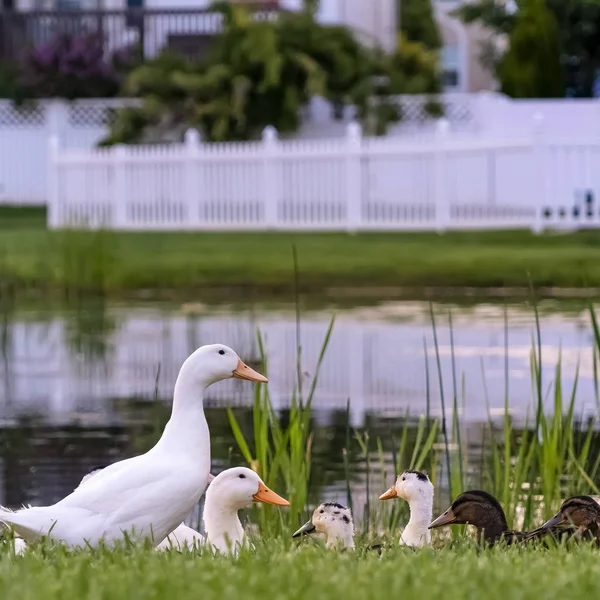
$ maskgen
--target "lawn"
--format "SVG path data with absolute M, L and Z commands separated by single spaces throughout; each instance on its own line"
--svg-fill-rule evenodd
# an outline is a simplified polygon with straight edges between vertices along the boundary
M 46 230 L 43 210 L 5 209 L 0 210 L 0 278 L 27 286 L 97 288 L 116 294 L 148 290 L 167 290 L 185 292 L 212 289 L 242 289 L 264 294 L 291 293 L 294 287 L 293 246 L 297 250 L 300 290 L 313 293 L 342 291 L 355 294 L 367 288 L 384 288 L 422 294 L 428 290 L 476 288 L 480 290 L 501 287 L 528 289 L 530 276 L 536 286 L 572 288 L 600 287 L 600 235 L 595 232 L 582 232 L 568 235 L 550 234 L 536 236 L 526 231 L 407 234 L 256 233 L 176 232 L 167 233 L 51 232 Z
M 36 552 L 24 557 L 0 556 L 0 598 L 62 600 L 66 598 L 81 600 L 188 600 L 243 600 L 337 600 L 430 599 L 457 600 L 467 598 L 492 600 L 509 598 L 534 599 L 596 598 L 600 592 L 600 579 L 598 575 L 598 552 L 588 547 L 527 550 L 512 548 L 478 552 L 473 548 L 413 551 L 396 547 L 379 557 L 374 553 L 365 551 L 338 553 L 310 543 L 284 550 L 276 540 L 252 552 L 243 553 L 237 560 L 171 552 L 159 555 L 151 550 L 137 550 L 110 552 L 91 551 L 69 554 L 63 551 Z

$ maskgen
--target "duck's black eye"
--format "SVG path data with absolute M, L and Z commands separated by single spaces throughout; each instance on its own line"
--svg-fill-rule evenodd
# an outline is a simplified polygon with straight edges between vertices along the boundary
M 319 512 L 321 514 L 323 514 L 325 512 L 322 508 Z
M 240 474 L 239 477 L 240 479 L 244 479 L 247 477 L 243 474 Z
M 222 350 L 220 350 L 217 352 L 221 355 L 224 355 L 225 353 L 225 351 L 221 349 Z
M 406 479 L 406 477 L 402 477 L 402 481 L 405 481 Z

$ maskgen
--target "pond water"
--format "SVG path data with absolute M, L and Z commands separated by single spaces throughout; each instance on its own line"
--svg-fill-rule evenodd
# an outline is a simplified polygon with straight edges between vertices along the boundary
M 455 392 L 466 446 L 475 453 L 481 451 L 483 423 L 502 416 L 507 391 L 513 419 L 523 426 L 534 405 L 530 360 L 535 334 L 535 315 L 528 303 L 512 303 L 505 308 L 483 303 L 471 307 L 434 303 L 436 344 L 429 303 L 392 302 L 366 307 L 303 310 L 298 323 L 294 306 L 258 304 L 244 310 L 223 305 L 216 307 L 196 303 L 111 305 L 98 300 L 59 310 L 40 307 L 4 310 L 0 327 L 0 504 L 16 507 L 22 504 L 51 504 L 69 493 L 89 469 L 144 451 L 154 443 L 168 417 L 173 386 L 181 363 L 198 345 L 219 342 L 232 346 L 248 364 L 261 364 L 257 332 L 261 333 L 268 363 L 269 388 L 274 405 L 284 414 L 294 392 L 306 395 L 315 376 L 318 359 L 332 315 L 336 320 L 322 364 L 313 401 L 315 430 L 314 467 L 319 496 L 345 501 L 346 487 L 342 458 L 349 427 L 382 438 L 389 484 L 393 447 L 408 415 L 411 429 L 419 416 L 442 417 L 442 391 L 449 420 Z M 587 309 L 550 302 L 540 306 L 543 390 L 551 389 L 557 363 L 561 360 L 563 389 L 569 394 L 579 373 L 575 413 L 583 418 L 596 412 L 592 329 Z M 210 387 L 205 399 L 213 449 L 213 473 L 230 464 L 241 464 L 224 408 L 234 406 L 245 428 L 250 431 L 254 385 L 233 379 Z M 365 498 L 364 458 L 355 446 L 350 450 L 354 495 Z M 552 410 L 553 395 L 548 393 L 546 408 Z

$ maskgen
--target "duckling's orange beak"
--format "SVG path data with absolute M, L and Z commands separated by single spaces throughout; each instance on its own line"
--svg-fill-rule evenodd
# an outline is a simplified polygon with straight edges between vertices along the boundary
M 452 524 L 456 522 L 456 518 L 451 507 L 449 509 L 432 522 L 429 526 L 429 529 L 437 528 L 443 526 Z
M 260 482 L 259 487 L 257 493 L 253 495 L 253 500 L 256 502 L 260 502 L 275 505 L 286 506 L 290 505 L 289 501 L 283 498 L 265 486 L 264 483 Z
M 240 359 L 236 368 L 232 373 L 232 377 L 256 382 L 268 382 L 268 379 L 259 373 L 249 367 Z
M 399 497 L 398 496 L 397 492 L 394 486 L 392 486 L 385 492 L 379 497 L 379 500 L 387 500 L 395 498 Z

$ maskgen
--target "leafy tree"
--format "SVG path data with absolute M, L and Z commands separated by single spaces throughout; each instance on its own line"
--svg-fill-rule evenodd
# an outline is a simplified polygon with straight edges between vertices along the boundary
M 503 92 L 510 96 L 520 98 L 536 98 L 559 97 L 564 96 L 564 87 L 558 26 L 554 16 L 547 7 L 544 0 L 527 0 L 526 4 L 520 8 L 516 18 L 516 23 L 509 36 L 509 47 L 499 66 L 500 79 Z
M 142 98 L 142 107 L 120 111 L 112 125 L 110 135 L 102 144 L 127 143 L 180 139 L 187 128 L 194 127 L 202 131 L 204 139 L 214 141 L 255 139 L 268 124 L 283 133 L 296 131 L 300 124 L 300 110 L 315 95 L 323 96 L 337 106 L 354 105 L 367 132 L 384 133 L 388 125 L 401 117 L 397 102 L 391 97 L 391 93 L 435 93 L 439 88 L 437 68 L 431 54 L 418 45 L 401 48 L 393 57 L 362 46 L 348 28 L 336 26 L 327 26 L 317 23 L 309 12 L 283 14 L 274 22 L 255 21 L 243 8 L 224 4 L 218 7 L 224 16 L 224 29 L 215 39 L 208 55 L 203 61 L 190 61 L 180 56 L 166 53 L 131 72 L 125 83 L 124 95 Z
M 545 4 L 554 16 L 557 25 L 561 51 L 562 63 L 566 68 L 565 89 L 578 96 L 591 96 L 596 71 L 600 66 L 600 0 L 545 0 Z M 466 23 L 479 22 L 496 33 L 509 35 L 516 25 L 519 12 L 527 5 L 527 0 L 514 0 L 513 4 L 516 10 L 511 10 L 511 4 L 498 2 L 494 0 L 472 0 L 459 8 L 455 13 Z M 492 59 L 487 61 L 492 68 L 499 68 L 501 58 L 491 44 L 484 46 L 484 56 Z
M 409 41 L 422 43 L 427 49 L 437 49 L 441 48 L 442 44 L 440 33 L 435 19 L 431 0 L 397 0 L 397 10 L 399 22 L 399 29 Z

